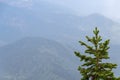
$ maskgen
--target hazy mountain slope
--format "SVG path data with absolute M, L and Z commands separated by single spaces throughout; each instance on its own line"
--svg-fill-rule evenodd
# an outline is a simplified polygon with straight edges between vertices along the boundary
M 98 26 L 102 33 L 104 33 L 108 36 L 112 36 L 111 32 L 113 27 L 118 26 L 120 25 L 120 24 L 102 15 L 98 14 L 94 14 L 82 17 L 77 16 L 72 14 L 69 9 L 56 5 L 54 5 L 48 2 L 35 0 L 36 1 L 34 1 L 30 3 L 32 5 L 27 5 L 30 7 L 24 7 L 22 6 L 22 2 L 19 3 L 21 3 L 21 7 L 16 6 L 15 3 L 11 5 L 9 1 L 7 3 L 9 4 L 2 3 L 0 10 L 2 12 L 0 16 L 1 17 L 0 22 L 0 29 L 1 33 L 0 36 L 1 36 L 0 40 L 5 41 L 13 41 L 20 38 L 24 36 L 39 36 L 55 40 L 59 41 L 63 43 L 66 43 L 70 44 L 78 40 L 80 36 L 83 37 L 82 35 L 89 34 L 92 29 L 97 26 Z M 67 41 L 70 40 L 71 42 Z M 13 1 L 14 3 L 14 0 Z
M 77 41 L 81 39 L 82 40 L 84 40 L 84 36 L 93 34 L 92 33 L 92 31 L 97 25 L 100 30 L 100 34 L 102 35 L 104 39 L 102 40 L 110 38 L 113 45 L 117 39 L 119 44 L 119 40 L 117 37 L 119 37 L 117 30 L 114 30 L 114 27 L 119 27 L 120 25 L 120 24 L 100 14 L 94 14 L 86 16 L 77 16 L 72 14 L 71 11 L 63 7 L 49 3 L 39 0 L 34 0 L 33 2 L 26 6 L 24 6 L 20 0 L 20 3 L 14 3 L 15 0 L 12 0 L 13 2 L 11 5 L 11 0 L 3 0 L 4 1 L 2 2 L 7 1 L 7 5 L 6 3 L 1 3 L 0 1 L 0 41 L 5 43 L 15 41 L 15 40 L 25 36 L 41 36 L 46 38 L 55 40 L 60 42 L 63 44 L 69 44 L 69 47 L 78 47 L 77 44 L 78 44 Z M 24 46 L 28 47 L 30 48 L 25 48 L 27 51 L 24 50 L 24 47 L 17 47 L 20 45 L 24 45 L 20 42 L 21 43 L 17 46 L 15 43 L 14 47 L 13 45 L 9 45 L 9 48 L 8 46 L 3 48 L 2 49 L 0 53 L 1 54 L 7 58 L 7 56 L 2 52 L 8 53 L 12 52 L 11 53 L 12 55 L 16 55 L 16 57 L 11 56 L 12 57 L 8 60 L 2 63 L 0 64 L 6 63 L 5 65 L 11 65 L 12 63 L 14 67 L 15 66 L 17 66 L 13 63 L 16 58 L 18 61 L 16 60 L 16 63 L 20 63 L 22 65 L 26 64 L 29 65 L 33 64 L 31 62 L 27 63 L 27 61 L 23 63 L 21 63 L 27 59 L 25 58 L 28 58 L 28 62 L 31 58 L 34 59 L 30 56 L 31 57 L 24 57 L 24 58 L 21 56 L 23 61 L 19 61 L 16 52 L 19 54 L 24 55 L 20 53 L 22 52 L 25 53 L 30 53 L 32 54 L 33 52 L 37 54 L 38 55 L 41 50 L 39 52 L 39 49 L 32 50 L 29 45 L 31 42 L 30 43 L 24 42 L 28 44 Z M 28 78 L 27 76 L 27 80 L 32 79 L 31 76 L 30 76 L 31 74 L 25 74 L 27 73 L 33 73 L 28 71 L 30 70 L 28 69 L 26 68 L 29 67 L 30 66 L 25 66 L 24 65 L 26 73 L 24 71 L 25 70 L 21 70 L 23 67 L 18 68 L 22 71 L 16 71 L 18 67 L 16 67 L 13 71 L 12 69 L 13 67 L 12 66 L 5 69 L 7 70 L 5 71 L 1 70 L 2 74 L 0 75 L 7 75 L 7 77 L 9 78 L 14 77 L 14 75 L 20 76 L 20 78 L 24 78 L 24 76 L 20 73 L 25 73 L 24 75 L 29 76 Z M 116 62 L 117 61 L 119 65 L 119 50 L 120 46 L 118 45 L 119 46 L 114 45 L 113 47 L 111 44 L 112 48 L 111 54 L 112 60 L 112 61 Z M 59 57 L 58 58 L 59 55 L 53 54 L 54 55 L 51 62 L 54 63 Z M 55 78 L 59 78 L 61 80 L 61 78 L 57 75 L 56 74 L 62 75 L 63 77 L 63 73 L 60 72 L 61 70 L 57 73 L 53 71 L 52 73 L 56 73 L 53 75 L 58 77 Z M 42 48 L 42 53 L 44 53 L 44 49 L 46 54 L 49 52 L 48 47 L 45 46 L 45 48 L 46 49 Z M 64 68 L 64 66 L 60 67 L 62 66 L 54 64 L 62 69 L 64 69 L 63 71 L 67 72 Z M 60 52 L 65 50 L 63 50 L 54 50 L 56 51 L 54 52 L 61 53 Z M 63 60 L 67 58 L 65 56 L 64 59 L 60 59 L 60 63 L 64 62 Z M 34 43 L 31 45 L 34 46 L 35 47 L 37 43 L 34 45 Z M 39 73 L 39 70 L 37 73 L 35 69 L 35 74 Z M 7 62 L 8 61 L 10 61 L 10 64 L 7 64 Z M 54 51 L 53 49 L 51 50 L 50 48 L 50 52 L 53 51 Z M 11 50 L 12 46 L 13 47 L 15 48 Z M 9 74 L 7 74 L 3 72 L 7 72 Z M 63 80 L 66 79 L 64 78 L 66 77 L 62 78 Z M 27 49 L 31 49 L 31 51 L 30 51 Z M 117 54 L 114 54 L 114 50 L 115 52 Z M 64 56 L 62 55 L 60 56 L 63 56 L 59 58 L 61 58 Z M 67 60 L 69 62 L 65 62 L 66 63 L 65 64 L 70 62 Z M 5 66 L 0 66 L 2 67 L 7 67 Z M 50 70 L 54 69 L 52 68 L 50 68 Z M 8 76 L 10 73 L 12 75 Z M 36 79 L 37 77 L 39 75 L 36 75 Z M 57 70 L 54 67 L 55 71 Z M 15 74 L 15 73 L 19 73 L 20 74 Z M 113 41 L 113 37 L 115 38 Z M 52 55 L 49 54 L 50 57 L 51 56 Z M 66 73 L 67 75 L 70 73 Z M 51 79 L 53 80 L 53 76 Z M 55 58 L 56 56 L 57 56 L 57 58 Z M 76 70 L 76 69 L 77 68 L 73 69 Z M 47 71 L 50 72 L 52 72 L 51 71 Z M 46 75 L 48 74 L 46 73 L 45 73 Z M 4 78 L 0 79 L 3 80 L 3 79 Z M 29 3 L 24 3 L 27 4 Z M 7 55 L 10 56 L 9 54 Z M 47 55 L 42 55 L 45 56 Z M 39 63 L 38 61 L 37 64 Z M 61 65 L 64 65 L 64 63 L 63 64 Z M 49 68 L 44 68 L 47 69 Z M 50 58 L 51 61 L 51 57 Z
M 96 14 L 92 14 L 84 17 L 80 20 L 82 22 L 80 22 L 82 26 L 89 27 L 96 26 L 98 26 L 101 27 L 99 26 L 104 27 L 108 27 L 119 23 L 115 22 L 112 20 L 102 15 L 95 13 Z M 86 23 L 88 24 L 85 24 Z
M 48 4 L 50 3 L 46 3 L 40 2 L 42 3 L 35 3 L 35 5 L 33 5 L 31 9 L 23 8 L 16 7 L 1 3 L 3 4 L 3 6 L 0 11 L 2 11 L 0 22 L 1 32 L 3 34 L 10 34 L 9 35 L 9 37 L 7 36 L 7 35 L 3 37 L 3 35 L 0 36 L 2 36 L 1 39 L 4 40 L 8 40 L 11 36 L 13 40 L 20 37 L 24 35 L 25 37 L 26 35 L 29 36 L 29 35 L 36 36 L 50 37 L 54 38 L 51 36 L 55 36 L 55 39 L 57 35 L 58 36 L 63 36 L 67 29 L 71 30 L 70 33 L 74 28 L 69 27 L 75 24 L 69 24 L 72 23 L 74 20 L 74 16 L 65 12 L 67 12 L 67 9 L 61 8 L 59 6 Z M 56 31 L 58 33 L 55 35 Z M 77 25 L 76 23 L 75 25 Z M 18 35 L 20 36 L 17 36 Z
M 48 40 L 43 38 L 39 38 L 31 37 L 32 38 L 28 37 L 30 38 L 25 38 L 12 44 L 5 46 L 1 48 L 0 49 L 0 63 L 2 64 L 0 67 L 0 79 L 5 80 L 14 80 L 15 78 L 18 80 L 54 80 L 74 80 L 79 79 L 79 74 L 76 69 L 77 67 L 77 62 L 75 58 L 74 59 L 74 54 L 72 53 L 63 46 L 60 44 L 54 41 Z

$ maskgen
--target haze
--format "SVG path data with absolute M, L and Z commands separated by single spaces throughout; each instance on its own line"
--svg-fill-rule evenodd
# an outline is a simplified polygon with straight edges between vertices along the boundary
M 100 34 L 103 38 L 103 40 L 110 39 L 110 61 L 118 64 L 118 68 L 114 71 L 117 76 L 119 76 L 120 74 L 118 71 L 120 71 L 120 64 L 119 60 L 120 44 L 120 9 L 119 0 L 0 0 L 0 63 L 3 65 L 0 65 L 0 80 L 40 80 L 38 79 L 45 80 L 79 80 L 80 76 L 78 70 L 77 72 L 77 68 L 80 63 L 78 59 L 77 60 L 73 52 L 76 50 L 84 50 L 80 46 L 78 42 L 79 40 L 83 40 L 84 42 L 86 34 L 87 35 L 92 37 L 92 30 L 97 26 L 100 31 Z

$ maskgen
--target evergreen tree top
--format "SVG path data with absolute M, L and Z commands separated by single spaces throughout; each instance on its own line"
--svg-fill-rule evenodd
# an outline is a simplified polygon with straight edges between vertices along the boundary
M 79 43 L 83 46 L 85 46 L 86 50 L 85 49 L 85 54 L 78 52 L 74 51 L 76 52 L 74 52 L 76 56 L 80 58 L 80 61 L 83 61 L 83 64 L 82 65 L 78 67 L 78 69 L 80 72 L 82 76 L 82 79 L 80 80 L 120 80 L 120 78 L 117 78 L 115 77 L 113 72 L 111 71 L 118 66 L 117 65 L 117 64 L 110 63 L 104 62 L 103 63 L 103 59 L 110 59 L 110 57 L 108 55 L 108 49 L 110 48 L 109 45 L 110 40 L 109 39 L 104 41 L 105 42 L 102 42 L 102 38 L 99 34 L 99 31 L 97 27 L 93 30 L 93 32 L 94 36 L 92 37 L 86 36 L 87 41 L 93 45 L 88 45 L 88 44 L 82 41 L 79 41 Z

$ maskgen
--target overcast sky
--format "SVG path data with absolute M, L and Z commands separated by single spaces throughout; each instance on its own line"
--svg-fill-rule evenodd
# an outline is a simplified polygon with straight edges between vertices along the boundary
M 59 4 L 63 6 L 65 6 L 72 9 L 76 11 L 76 14 L 81 15 L 85 15 L 91 13 L 99 13 L 104 14 L 104 15 L 109 17 L 112 18 L 116 19 L 120 19 L 120 0 L 45 0 L 51 2 L 52 3 Z
M 70 9 L 75 11 L 75 14 L 80 15 L 85 15 L 93 13 L 100 13 L 113 19 L 120 20 L 120 0 L 37 0 L 40 1 L 46 1 L 50 2 L 54 4 L 58 4 L 62 6 L 64 6 L 70 8 Z M 0 0 L 1 1 L 5 1 L 10 2 L 14 1 L 18 2 L 22 1 L 20 2 L 31 2 L 36 0 Z
M 95 13 L 99 13 L 104 15 L 110 18 L 119 22 L 120 22 L 120 0 L 45 0 L 50 2 L 52 3 L 59 4 L 63 6 L 65 6 L 75 11 L 77 15 L 85 15 Z M 117 44 L 120 43 L 118 37 L 119 35 L 120 37 L 120 27 L 118 26 L 114 27 L 116 26 L 114 26 L 112 27 L 110 32 L 112 33 L 112 40 L 116 42 Z
M 120 22 L 120 0 L 36 0 L 39 1 L 46 1 L 51 3 L 54 4 L 60 5 L 68 8 L 76 12 L 74 13 L 78 15 L 81 16 L 86 15 L 94 13 L 99 13 L 104 15 L 110 18 L 119 22 Z M 120 38 L 120 27 L 116 26 L 118 27 L 113 26 L 111 29 L 111 33 L 113 34 L 114 38 L 115 41 L 118 42 L 116 41 L 117 39 L 119 43 L 118 35 Z M 13 1 L 13 2 L 18 4 L 20 1 L 20 5 L 27 3 L 31 4 L 33 1 L 37 1 L 35 0 L 0 0 L 0 1 L 4 1 L 9 2 L 9 3 Z

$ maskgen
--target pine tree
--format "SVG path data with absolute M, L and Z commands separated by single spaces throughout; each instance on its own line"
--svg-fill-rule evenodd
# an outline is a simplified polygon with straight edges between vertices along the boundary
M 80 72 L 82 76 L 81 80 L 120 80 L 120 78 L 117 78 L 115 77 L 113 72 L 111 71 L 118 66 L 117 65 L 117 64 L 110 63 L 106 62 L 105 61 L 104 63 L 105 59 L 109 59 L 110 57 L 108 55 L 108 49 L 110 48 L 109 45 L 110 40 L 105 40 L 107 41 L 102 42 L 102 39 L 100 35 L 99 36 L 99 31 L 96 26 L 95 30 L 93 30 L 94 35 L 95 36 L 91 37 L 86 36 L 87 41 L 91 43 L 90 45 L 89 45 L 82 41 L 79 41 L 79 43 L 83 46 L 85 46 L 86 50 L 85 49 L 85 54 L 81 54 L 80 52 L 75 52 L 77 51 L 74 52 L 76 56 L 80 58 L 80 61 L 83 61 L 83 64 L 82 65 L 78 67 L 78 69 Z

